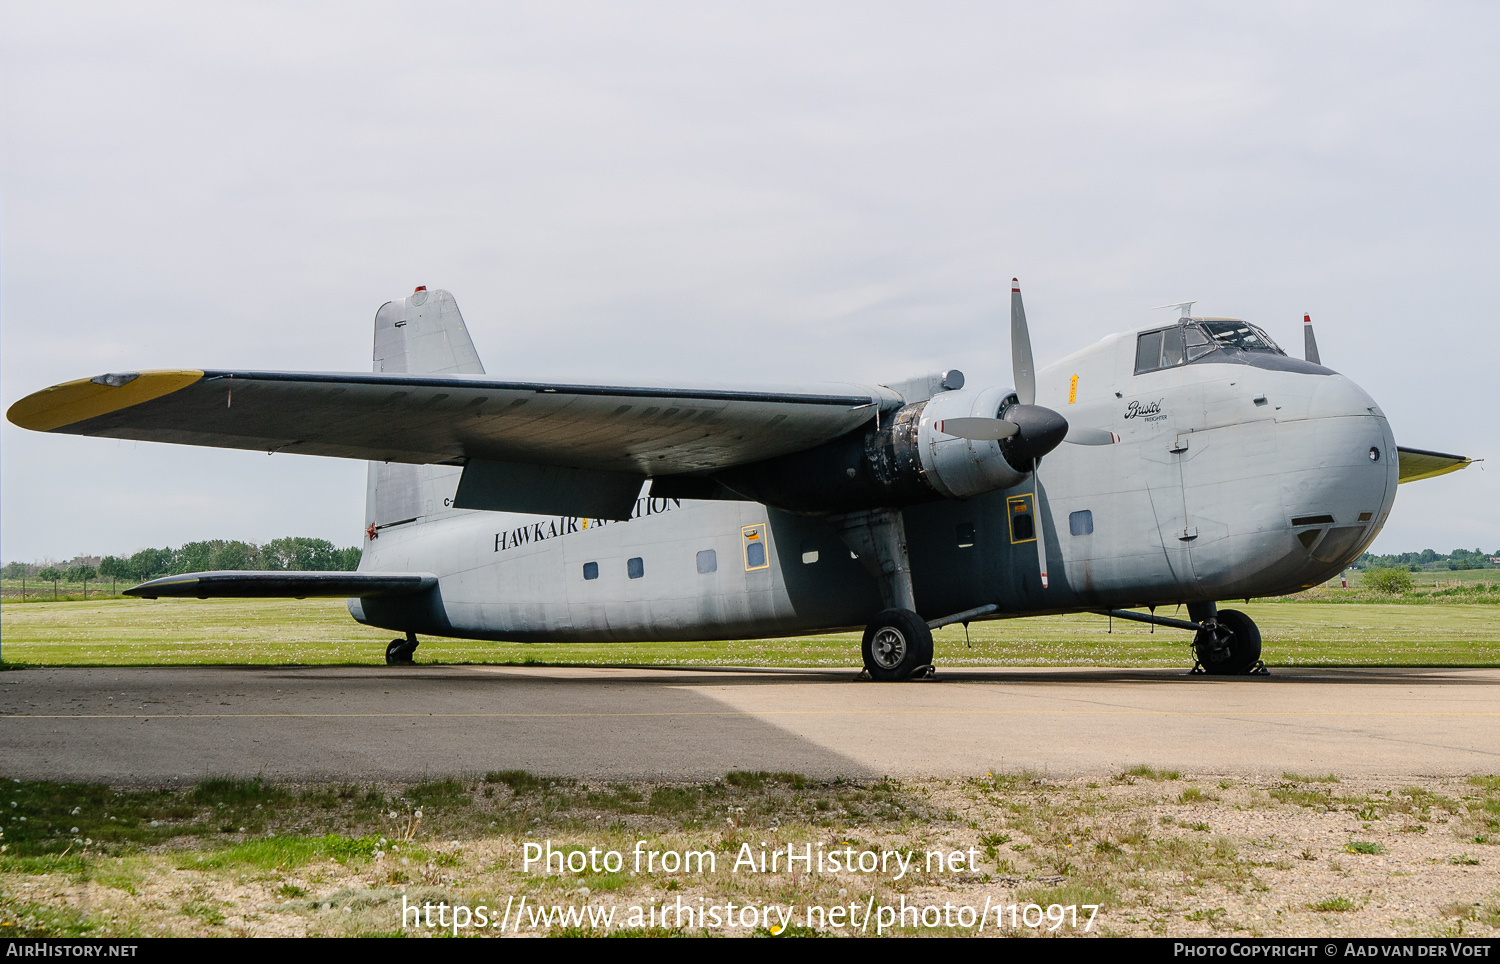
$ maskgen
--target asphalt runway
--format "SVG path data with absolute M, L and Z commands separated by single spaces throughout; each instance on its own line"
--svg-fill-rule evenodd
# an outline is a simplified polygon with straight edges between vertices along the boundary
M 281 781 L 408 781 L 517 768 L 544 775 L 617 780 L 702 781 L 734 769 L 793 771 L 820 778 L 947 777 L 1026 768 L 1057 776 L 1108 775 L 1137 762 L 1199 774 L 1277 775 L 1285 771 L 1391 776 L 1500 774 L 1500 669 L 1276 669 L 1271 677 L 1214 679 L 1170 669 L 952 669 L 928 683 L 853 683 L 851 670 L 596 668 L 418 666 L 414 667 L 215 667 L 31 669 L 0 673 L 0 773 L 7 777 L 106 782 L 119 785 L 184 784 L 219 775 L 255 776 Z

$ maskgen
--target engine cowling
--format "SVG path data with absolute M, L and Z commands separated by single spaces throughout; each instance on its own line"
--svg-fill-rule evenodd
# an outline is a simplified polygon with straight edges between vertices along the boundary
M 1015 485 L 1029 475 L 1029 460 L 1016 459 L 1018 466 L 1006 457 L 1010 441 L 977 441 L 954 437 L 937 431 L 934 425 L 946 419 L 965 417 L 995 418 L 1012 407 L 1029 408 L 1033 406 L 1017 406 L 1012 391 L 992 388 L 973 392 L 965 390 L 944 393 L 929 399 L 921 417 L 917 446 L 924 474 L 933 489 L 946 498 L 962 499 Z

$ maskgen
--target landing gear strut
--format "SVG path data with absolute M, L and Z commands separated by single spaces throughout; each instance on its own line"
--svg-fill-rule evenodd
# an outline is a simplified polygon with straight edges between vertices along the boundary
M 1265 671 L 1260 661 L 1261 636 L 1254 622 L 1244 613 L 1234 610 L 1215 611 L 1212 603 L 1203 605 L 1208 611 L 1207 615 L 1194 611 L 1195 606 L 1189 605 L 1189 616 L 1205 627 L 1194 636 L 1193 647 L 1200 668 L 1210 675 L 1242 675 Z
M 932 630 L 916 612 L 910 563 L 903 518 L 900 509 L 879 509 L 836 516 L 833 520 L 843 541 L 877 581 L 885 608 L 865 629 L 862 644 L 863 661 L 870 678 L 880 681 L 905 681 L 922 671 L 930 672 L 933 653 Z
M 388 645 L 386 652 L 386 661 L 388 665 L 410 665 L 414 662 L 413 655 L 419 643 L 415 633 L 409 631 L 405 637 L 393 639 Z

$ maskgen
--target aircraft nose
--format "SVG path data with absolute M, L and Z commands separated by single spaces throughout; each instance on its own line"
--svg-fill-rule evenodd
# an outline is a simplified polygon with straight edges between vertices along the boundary
M 1376 415 L 1384 418 L 1383 413 L 1370 395 L 1350 379 L 1342 375 L 1333 375 L 1320 378 L 1311 400 L 1309 417 L 1317 418 Z

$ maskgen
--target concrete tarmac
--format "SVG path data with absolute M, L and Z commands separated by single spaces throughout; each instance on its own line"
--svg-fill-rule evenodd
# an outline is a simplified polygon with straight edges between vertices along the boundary
M 130 785 L 184 784 L 219 775 L 255 776 L 281 781 L 409 781 L 516 768 L 544 775 L 613 780 L 703 781 L 735 769 L 793 771 L 820 778 L 947 777 L 1026 768 L 1058 776 L 1109 775 L 1137 762 L 1197 774 L 1276 775 L 1284 771 L 1390 776 L 1500 774 L 1500 669 L 1275 669 L 1272 676 L 1229 679 L 1192 676 L 1179 669 L 950 669 L 929 683 L 853 683 L 853 670 L 420 666 L 412 667 L 278 667 L 42 668 L 0 673 L 0 775 Z

